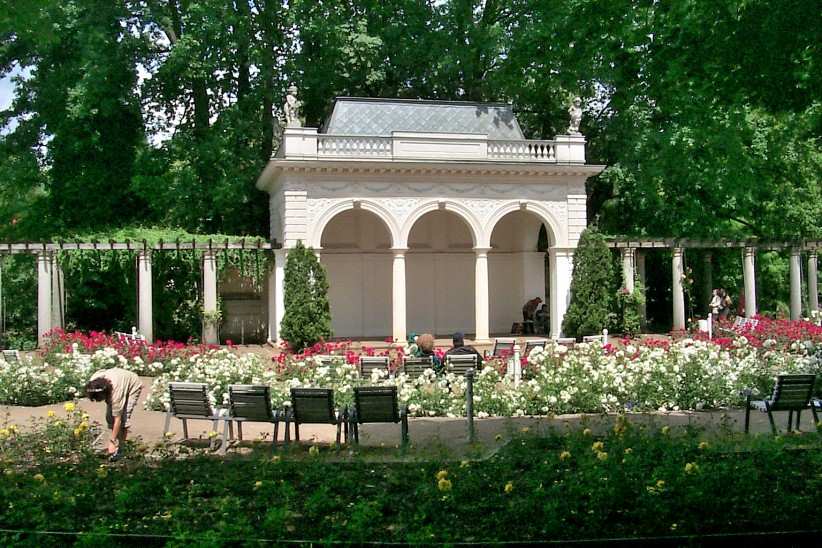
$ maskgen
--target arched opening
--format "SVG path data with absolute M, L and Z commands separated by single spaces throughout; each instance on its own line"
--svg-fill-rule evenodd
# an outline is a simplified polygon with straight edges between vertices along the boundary
M 437 210 L 426 213 L 415 222 L 409 233 L 406 266 L 407 330 L 419 333 L 425 332 L 446 337 L 456 331 L 475 332 L 475 268 L 474 237 L 468 223 L 455 212 L 444 210 Z
M 392 316 L 392 246 L 390 230 L 376 214 L 362 209 L 351 209 L 337 214 L 325 225 L 321 238 L 320 258 L 327 271 L 329 284 L 329 300 L 332 318 L 332 330 L 336 338 L 382 338 L 391 334 Z
M 550 266 L 547 251 L 552 238 L 550 230 L 537 215 L 523 210 L 507 213 L 493 227 L 490 240 L 491 246 L 488 256 L 489 282 L 489 332 L 495 335 L 509 334 L 513 324 L 523 322 L 523 306 L 531 299 L 540 298 L 544 306 L 544 314 L 534 330 L 534 335 L 548 335 L 550 320 L 547 315 L 550 308 Z

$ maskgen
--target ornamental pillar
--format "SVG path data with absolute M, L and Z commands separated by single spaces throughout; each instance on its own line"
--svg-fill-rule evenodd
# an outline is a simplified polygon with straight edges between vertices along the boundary
M 268 328 L 268 342 L 272 344 L 276 344 L 282 341 L 280 327 L 285 312 L 284 303 L 284 274 L 285 264 L 287 257 L 287 250 L 283 249 L 278 249 L 274 251 L 274 263 L 273 267 L 269 272 L 267 280 L 267 293 L 268 299 L 267 306 Z
M 808 284 L 809 306 L 810 311 L 819 311 L 818 284 L 817 254 L 815 250 L 809 253 L 808 260 Z
M 644 331 L 647 321 L 647 295 L 646 272 L 646 256 L 644 252 L 637 252 L 635 255 L 635 261 L 636 269 L 641 286 L 643 298 L 640 308 L 641 327 Z
M 556 338 L 562 337 L 562 324 L 571 298 L 570 290 L 573 273 L 573 249 L 563 249 L 553 248 L 549 250 L 551 274 L 551 337 Z
M 802 311 L 801 284 L 801 249 L 792 247 L 790 257 L 790 320 L 797 320 L 801 318 Z
M 622 264 L 622 268 L 623 286 L 629 294 L 633 293 L 635 285 L 635 248 L 621 248 Z
M 45 336 L 52 328 L 52 291 L 53 257 L 52 253 L 43 251 L 37 254 L 38 283 L 37 318 L 38 345 L 43 346 L 45 342 Z
M 217 267 L 216 252 L 208 250 L 203 253 L 202 264 L 203 288 L 203 314 L 202 337 L 203 342 L 207 344 L 219 344 L 218 327 L 218 316 L 219 312 L 218 299 L 217 276 Z
M 475 341 L 485 341 L 489 340 L 489 303 L 488 270 L 488 248 L 475 248 Z
M 400 342 L 405 341 L 407 336 L 406 323 L 406 297 L 407 293 L 406 284 L 406 266 L 405 257 L 407 250 L 406 248 L 393 248 L 393 254 L 392 277 L 392 337 L 395 341 Z
M 139 333 L 144 336 L 147 342 L 153 342 L 153 313 L 152 306 L 153 302 L 152 281 L 152 269 L 151 252 L 147 250 L 138 252 L 137 259 L 138 304 L 137 311 Z
M 707 251 L 703 256 L 704 274 L 703 300 L 704 306 L 708 309 L 708 304 L 711 302 L 713 290 L 712 269 L 712 255 L 711 251 Z M 707 311 L 710 315 L 710 310 Z
M 745 317 L 750 318 L 755 316 L 757 312 L 755 274 L 755 267 L 756 247 L 744 247 L 743 264 L 744 290 L 745 292 Z
M 673 312 L 673 331 L 681 331 L 686 329 L 683 281 L 684 276 L 683 257 L 684 252 L 682 248 L 673 248 L 672 253 L 672 290 Z

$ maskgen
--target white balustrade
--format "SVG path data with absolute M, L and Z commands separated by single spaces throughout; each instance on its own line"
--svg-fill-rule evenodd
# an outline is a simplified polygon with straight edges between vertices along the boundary
M 322 135 L 318 135 L 318 156 L 333 157 L 385 157 L 390 158 L 392 155 L 392 138 L 388 137 L 368 136 L 356 136 Z
M 529 140 L 488 140 L 488 160 L 511 160 L 549 162 L 555 162 L 554 141 Z

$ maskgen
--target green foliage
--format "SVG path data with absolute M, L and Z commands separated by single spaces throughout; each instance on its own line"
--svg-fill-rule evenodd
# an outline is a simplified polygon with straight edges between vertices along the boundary
M 4 348 L 10 348 L 27 350 L 35 348 L 37 344 L 37 267 L 34 255 L 9 255 L 0 257 L 0 282 L 2 282 L 2 324 L 4 329 L 0 342 Z
M 327 296 L 328 286 L 325 269 L 319 261 L 311 248 L 307 248 L 299 241 L 297 246 L 288 252 L 284 276 L 284 299 L 285 313 L 280 326 L 281 336 L 293 350 L 299 351 L 332 336 L 330 310 Z
M 579 338 L 585 335 L 601 334 L 602 329 L 611 327 L 614 322 L 612 310 L 614 306 L 615 278 L 612 255 L 602 234 L 593 226 L 582 232 L 573 260 L 573 276 L 570 289 L 571 300 L 563 322 L 562 331 L 566 336 Z
M 785 437 L 742 437 L 727 432 L 709 433 L 696 429 L 660 431 L 660 424 L 637 426 L 620 417 L 614 426 L 593 422 L 587 426 L 603 433 L 595 438 L 582 431 L 536 437 L 519 435 L 489 459 L 463 461 L 451 454 L 420 453 L 412 463 L 397 458 L 394 450 L 356 452 L 346 457 L 324 449 L 314 456 L 303 447 L 271 459 L 267 442 L 242 459 L 215 459 L 188 447 L 186 458 L 174 458 L 174 447 L 164 443 L 153 449 L 127 447 L 128 474 L 119 466 L 103 465 L 90 449 L 91 430 L 73 434 L 80 424 L 77 411 L 67 418 L 61 410 L 56 418 L 3 435 L 0 445 L 6 458 L 5 472 L 0 478 L 0 497 L 9 503 L 3 514 L 3 545 L 19 544 L 22 535 L 8 530 L 76 532 L 90 546 L 123 539 L 106 535 L 126 532 L 177 545 L 235 545 L 240 538 L 275 542 L 298 539 L 319 544 L 377 542 L 421 544 L 454 544 L 469 539 L 477 544 L 670 537 L 671 545 L 701 540 L 698 536 L 816 530 L 822 525 L 817 503 L 819 482 L 814 472 L 822 466 L 822 438 L 815 433 Z M 37 535 L 36 545 L 58 545 L 73 537 Z
M 645 298 L 642 286 L 637 280 L 633 292 L 630 293 L 622 289 L 617 293 L 617 303 L 619 311 L 619 329 L 626 337 L 633 337 L 637 335 L 641 332 L 642 324 L 642 307 L 645 303 Z

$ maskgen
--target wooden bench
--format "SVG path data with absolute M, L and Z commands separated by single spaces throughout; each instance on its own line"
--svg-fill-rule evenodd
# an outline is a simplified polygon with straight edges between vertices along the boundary
M 342 411 L 335 409 L 333 390 L 324 388 L 291 388 L 291 408 L 285 413 L 285 442 L 290 443 L 290 423 L 294 424 L 295 441 L 300 442 L 299 430 L 300 424 L 331 424 L 337 426 L 336 442 L 339 447 L 341 439 L 341 429 L 345 425 L 345 441 L 348 442 L 348 430 L 345 415 Z
M 402 372 L 406 374 L 411 379 L 416 379 L 422 375 L 426 369 L 433 369 L 433 357 L 429 356 L 427 357 L 405 357 L 403 360 Z
M 22 359 L 21 355 L 19 350 L 13 349 L 2 350 L 2 357 L 5 362 L 9 364 L 17 364 L 21 363 Z
M 169 432 L 171 417 L 181 419 L 183 428 L 183 440 L 189 439 L 188 420 L 207 420 L 212 422 L 212 432 L 218 432 L 218 425 L 220 420 L 226 420 L 227 410 L 214 409 L 211 404 L 208 395 L 208 389 L 205 383 L 173 382 L 169 384 L 170 405 L 166 414 L 163 433 Z M 209 442 L 212 449 L 217 439 L 213 436 Z M 229 425 L 230 430 L 234 428 Z
M 404 447 L 408 442 L 408 406 L 399 406 L 397 386 L 384 387 L 354 387 L 354 405 L 349 411 L 349 417 L 354 443 L 359 444 L 359 425 L 367 423 L 401 423 L 401 442 Z
M 495 338 L 493 349 L 489 357 L 508 357 L 513 354 L 516 341 L 514 338 Z
M 359 369 L 360 377 L 365 378 L 370 378 L 373 371 L 376 370 L 384 370 L 388 375 L 389 371 L 389 356 L 360 356 L 359 361 Z
M 272 450 L 276 444 L 281 413 L 272 408 L 271 401 L 270 387 L 266 385 L 253 385 L 235 384 L 229 386 L 229 413 L 225 421 L 221 449 L 221 453 L 225 454 L 229 438 L 230 424 L 237 422 L 238 439 L 243 440 L 242 426 L 243 422 L 261 422 L 273 424 Z
M 796 428 L 799 429 L 801 412 L 810 408 L 814 418 L 815 424 L 819 422 L 816 409 L 812 402 L 814 391 L 816 375 L 810 374 L 802 374 L 798 375 L 778 375 L 771 398 L 755 401 L 751 401 L 751 390 L 744 391 L 746 398 L 745 433 L 749 433 L 750 419 L 750 411 L 754 409 L 767 413 L 773 434 L 778 434 L 773 415 L 774 411 L 788 411 L 788 422 L 787 429 L 789 433 L 792 429 L 793 413 L 796 412 Z
M 535 348 L 540 348 L 544 349 L 548 342 L 548 339 L 537 339 L 533 340 L 527 340 L 524 347 L 523 352 L 523 356 L 527 358 L 530 354 Z
M 446 356 L 446 371 L 457 375 L 464 376 L 468 370 L 477 370 L 479 367 L 479 357 L 474 354 L 465 354 L 463 355 L 452 355 Z

